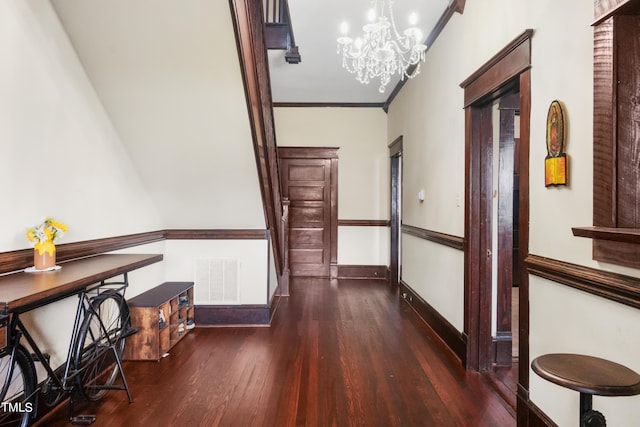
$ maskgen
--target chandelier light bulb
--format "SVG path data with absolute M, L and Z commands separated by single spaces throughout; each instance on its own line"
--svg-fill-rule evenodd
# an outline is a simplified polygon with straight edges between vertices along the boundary
M 363 26 L 363 34 L 354 40 L 347 36 L 348 24 L 344 21 L 339 28 L 342 36 L 337 39 L 338 45 L 338 54 L 342 54 L 342 65 L 349 72 L 353 74 L 360 83 L 367 84 L 372 80 L 379 79 L 379 92 L 383 93 L 387 84 L 389 84 L 394 74 L 399 74 L 401 79 L 414 77 L 420 73 L 420 64 L 424 59 L 427 47 L 423 42 L 422 31 L 416 27 L 419 18 L 415 12 L 409 16 L 410 27 L 401 32 L 397 29 L 393 15 L 391 0 L 372 0 L 376 7 L 368 11 L 367 16 L 368 23 Z
M 413 27 L 415 27 L 418 21 L 418 17 L 416 13 L 414 12 L 410 14 L 409 19 L 409 25 Z
M 374 22 L 376 19 L 376 10 L 374 9 L 369 9 L 367 13 L 367 20 L 370 22 Z

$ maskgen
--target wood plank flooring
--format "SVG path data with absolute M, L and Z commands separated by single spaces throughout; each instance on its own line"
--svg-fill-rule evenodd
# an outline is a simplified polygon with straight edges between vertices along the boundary
M 499 398 L 482 374 L 465 371 L 407 305 L 398 299 L 397 292 L 381 281 L 330 281 L 326 279 L 298 279 L 291 282 L 292 296 L 282 299 L 271 327 L 223 328 L 196 328 L 173 349 L 170 355 L 159 362 L 125 362 L 125 370 L 135 401 L 129 405 L 124 391 L 110 391 L 102 401 L 92 404 L 82 411 L 98 415 L 94 426 L 433 426 L 493 426 L 504 427 L 516 425 L 512 409 Z M 68 411 L 66 405 L 38 423 L 46 427 L 67 425 Z

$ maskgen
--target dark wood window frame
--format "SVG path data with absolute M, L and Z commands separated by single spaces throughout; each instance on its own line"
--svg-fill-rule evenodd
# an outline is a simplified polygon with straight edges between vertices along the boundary
M 640 100 L 636 89 L 640 79 L 636 71 L 640 63 L 640 44 L 632 42 L 640 35 L 640 0 L 601 0 L 595 5 L 594 42 L 594 130 L 593 227 L 573 227 L 574 236 L 593 238 L 593 260 L 640 269 L 640 215 L 636 213 L 640 198 L 640 181 L 630 175 L 631 163 L 629 153 L 632 149 L 634 132 L 638 132 L 638 125 L 631 116 L 633 110 L 640 110 Z

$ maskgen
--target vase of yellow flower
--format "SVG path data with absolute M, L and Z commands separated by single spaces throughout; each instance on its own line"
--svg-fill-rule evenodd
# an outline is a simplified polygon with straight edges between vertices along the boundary
M 28 239 L 32 244 L 34 248 L 34 266 L 36 270 L 45 270 L 55 266 L 56 258 L 56 249 L 55 245 L 56 241 L 60 239 L 68 229 L 67 225 L 57 221 L 50 217 L 46 217 L 40 224 L 28 229 L 26 234 Z

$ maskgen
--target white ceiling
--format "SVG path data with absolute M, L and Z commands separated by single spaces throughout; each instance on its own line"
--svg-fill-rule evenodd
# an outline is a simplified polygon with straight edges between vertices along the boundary
M 51 3 L 78 56 L 88 79 L 143 180 L 163 214 L 168 227 L 216 228 L 263 227 L 258 182 L 242 78 L 228 0 L 31 0 Z M 271 52 L 272 93 L 274 102 L 327 103 L 384 103 L 396 84 L 392 82 L 384 94 L 378 93 L 378 84 L 362 85 L 341 68 L 341 59 L 335 51 L 341 21 L 349 21 L 352 28 L 360 28 L 370 7 L 369 0 L 289 0 L 296 41 L 300 48 L 303 62 L 295 65 L 283 63 L 283 51 Z M 448 0 L 396 0 L 395 14 L 398 26 L 403 30 L 410 12 L 417 11 L 425 36 L 447 8 Z M 236 214 L 222 220 L 218 210 L 223 206 Z
M 399 80 L 399 75 L 388 85 L 384 94 L 378 91 L 379 85 L 375 80 L 368 85 L 360 84 L 354 76 L 342 68 L 341 56 L 337 54 L 337 37 L 341 36 L 339 30 L 341 22 L 348 21 L 350 30 L 349 35 L 353 38 L 361 33 L 361 28 L 366 22 L 367 11 L 373 7 L 372 0 L 289 0 L 291 19 L 296 43 L 300 49 L 302 60 L 300 64 L 287 64 L 284 59 L 284 50 L 270 50 L 269 58 L 273 102 L 314 103 L 384 103 Z M 393 11 L 399 31 L 409 26 L 408 17 L 414 11 L 418 16 L 418 25 L 427 37 L 449 4 L 450 0 L 394 0 Z

